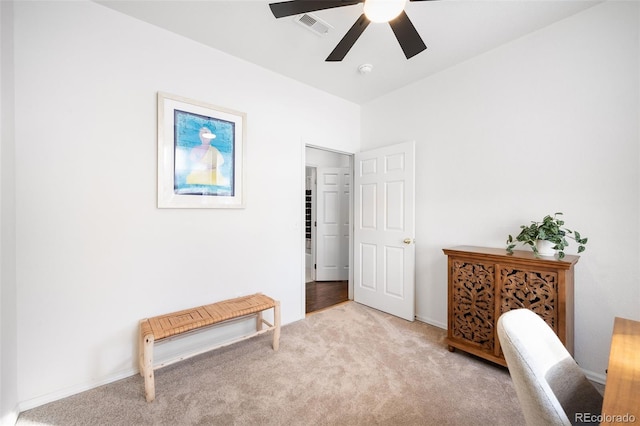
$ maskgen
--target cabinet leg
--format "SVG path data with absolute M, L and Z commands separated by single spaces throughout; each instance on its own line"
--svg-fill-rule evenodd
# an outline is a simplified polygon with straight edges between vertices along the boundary
M 448 345 L 448 348 L 449 352 L 455 352 L 455 347 L 454 347 L 450 345 Z

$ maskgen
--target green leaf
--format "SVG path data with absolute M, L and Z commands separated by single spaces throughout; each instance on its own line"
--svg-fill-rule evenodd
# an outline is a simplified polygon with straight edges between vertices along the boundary
M 586 248 L 582 245 L 581 244 L 578 248 L 577 252 L 580 253 L 584 251 L 585 251 Z
M 558 257 L 559 259 L 563 259 L 565 256 L 565 255 L 563 251 L 559 251 L 558 253 Z

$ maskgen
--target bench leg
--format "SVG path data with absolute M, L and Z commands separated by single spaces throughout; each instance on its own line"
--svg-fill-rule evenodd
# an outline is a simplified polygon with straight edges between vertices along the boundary
M 273 348 L 276 352 L 279 348 L 280 330 L 281 320 L 280 301 L 275 301 L 274 312 L 274 328 L 275 326 L 273 337 Z
M 262 330 L 263 324 L 263 315 L 262 311 L 260 312 L 258 312 L 256 318 L 256 331 L 258 332 Z
M 142 371 L 144 375 L 146 401 L 151 403 L 155 398 L 155 386 L 154 381 L 153 358 L 153 353 L 154 337 L 151 335 L 147 335 L 142 338 Z
M 144 377 L 144 336 L 140 335 L 138 340 L 139 340 L 138 356 L 138 360 L 139 372 L 140 376 Z

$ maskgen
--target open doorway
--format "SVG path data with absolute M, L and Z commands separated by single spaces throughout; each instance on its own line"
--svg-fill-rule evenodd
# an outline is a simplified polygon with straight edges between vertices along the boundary
M 349 291 L 350 263 L 350 223 L 352 200 L 351 194 L 352 180 L 352 155 L 306 146 L 305 151 L 305 289 L 306 314 L 349 300 L 352 291 Z

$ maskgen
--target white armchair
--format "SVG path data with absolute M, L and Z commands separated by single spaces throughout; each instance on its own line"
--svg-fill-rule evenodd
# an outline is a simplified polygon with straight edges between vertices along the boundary
M 499 339 L 526 422 L 528 426 L 539 425 L 544 426 L 586 424 L 582 420 L 589 417 L 585 413 L 596 416 L 602 412 L 602 396 L 588 380 L 580 368 L 553 331 L 538 315 L 528 309 L 516 309 L 503 314 L 498 320 L 497 329 Z

